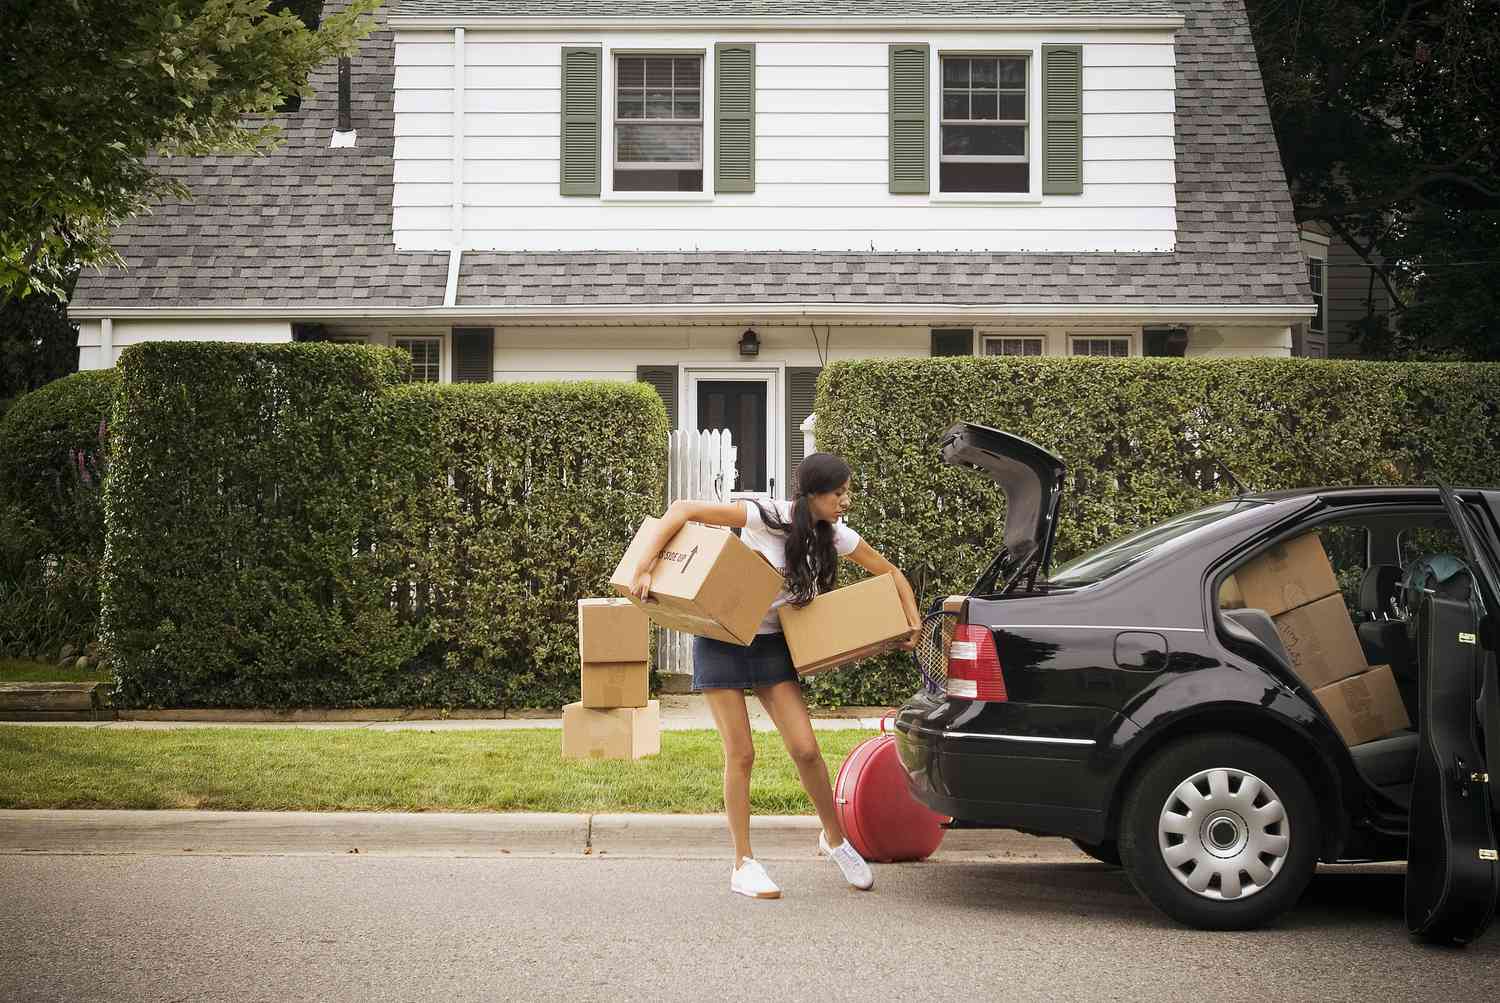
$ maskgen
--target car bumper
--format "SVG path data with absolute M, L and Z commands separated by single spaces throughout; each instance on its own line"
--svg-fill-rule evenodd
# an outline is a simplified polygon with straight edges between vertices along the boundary
M 1100 755 L 1101 737 L 1118 714 L 1086 708 L 1071 708 L 1072 714 L 1056 713 L 1065 709 L 1016 704 L 982 704 L 972 701 L 920 701 L 909 704 L 897 714 L 894 728 L 900 757 L 912 795 L 935 811 L 973 826 L 998 827 L 1098 842 L 1106 839 L 1111 784 Z M 1073 728 L 1059 729 L 1058 720 L 1069 720 Z

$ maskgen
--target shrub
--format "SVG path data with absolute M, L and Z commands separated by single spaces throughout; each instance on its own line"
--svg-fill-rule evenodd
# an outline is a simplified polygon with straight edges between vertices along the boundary
M 0 418 L 0 522 L 5 528 L 0 544 L 0 655 L 19 655 L 52 650 L 71 640 L 79 648 L 97 636 L 99 615 L 98 577 L 104 542 L 103 482 L 107 473 L 109 450 L 108 416 L 116 382 L 113 369 L 69 374 L 15 400 Z
M 946 358 L 839 362 L 820 377 L 816 423 L 818 447 L 843 454 L 855 470 L 853 525 L 910 577 L 924 607 L 938 596 L 967 591 L 997 549 L 1004 509 L 996 486 L 982 475 L 945 466 L 938 455 L 942 433 L 958 420 L 987 424 L 1021 435 L 1059 454 L 1069 467 L 1053 557 L 1057 564 L 1137 529 L 1235 492 L 1225 468 L 1250 490 L 1345 484 L 1494 483 L 1500 428 L 1500 365 L 1279 360 L 1156 360 Z M 918 685 L 909 656 L 890 656 L 859 670 L 813 677 L 809 698 L 822 703 L 886 704 L 903 701 Z
M 665 477 L 666 416 L 655 392 L 638 384 L 403 384 L 410 358 L 402 351 L 330 344 L 244 345 L 161 343 L 132 346 L 121 356 L 114 467 L 107 488 L 109 551 L 104 580 L 105 640 L 114 657 L 118 703 L 127 706 L 554 706 L 577 696 L 576 598 L 604 592 L 609 572 L 640 520 L 660 507 Z

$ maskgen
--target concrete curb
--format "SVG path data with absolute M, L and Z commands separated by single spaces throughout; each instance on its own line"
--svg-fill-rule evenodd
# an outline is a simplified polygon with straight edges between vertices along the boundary
M 235 855 L 286 856 L 352 854 L 431 857 L 522 857 L 726 859 L 732 851 L 722 815 L 519 813 L 249 812 L 84 810 L 4 810 L 0 812 L 0 855 Z M 955 830 L 949 832 L 931 862 L 1087 862 L 1067 840 L 1037 838 L 1003 830 Z M 819 823 L 813 816 L 754 816 L 751 839 L 758 858 L 769 860 L 814 859 Z

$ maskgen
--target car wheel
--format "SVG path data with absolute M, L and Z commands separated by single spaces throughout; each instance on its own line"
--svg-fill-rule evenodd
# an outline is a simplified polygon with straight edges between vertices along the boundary
M 1320 824 L 1310 785 L 1299 769 L 1282 754 L 1260 742 L 1236 735 L 1193 737 L 1163 749 L 1148 762 L 1125 797 L 1119 834 L 1121 860 L 1134 887 L 1160 910 L 1181 923 L 1204 929 L 1248 929 L 1264 924 L 1297 903 L 1315 869 Z
M 1073 838 L 1072 842 L 1079 850 L 1097 861 L 1117 867 L 1121 865 L 1121 859 L 1118 843 L 1112 839 L 1097 843 L 1093 843 Z

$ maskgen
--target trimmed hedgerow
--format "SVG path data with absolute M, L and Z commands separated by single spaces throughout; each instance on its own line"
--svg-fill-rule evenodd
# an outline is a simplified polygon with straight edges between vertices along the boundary
M 958 420 L 986 424 L 1027 437 L 1063 457 L 1069 469 L 1056 540 L 1055 564 L 1094 549 L 1114 538 L 1235 492 L 1220 463 L 1250 490 L 1348 484 L 1495 483 L 1500 473 L 1500 365 L 1246 359 L 1212 360 L 940 358 L 839 362 L 822 373 L 816 406 L 818 447 L 842 454 L 855 470 L 852 524 L 910 577 L 924 607 L 939 596 L 968 590 L 997 548 L 1004 510 L 996 486 L 982 475 L 945 466 L 937 453 L 942 433 Z M 917 687 L 910 656 L 890 656 L 857 669 L 812 677 L 808 696 L 819 703 L 872 705 L 901 702 Z
M 67 375 L 16 399 L 0 418 L 0 524 L 5 528 L 0 543 L 0 655 L 53 655 L 66 642 L 80 650 L 97 637 L 99 613 L 98 576 L 104 540 L 102 485 L 108 466 L 109 438 L 107 421 L 115 386 L 115 372 L 106 369 Z
M 554 706 L 577 696 L 576 598 L 604 593 L 609 572 L 641 519 L 660 507 L 665 477 L 666 415 L 658 396 L 637 384 L 405 385 L 410 357 L 397 350 L 325 344 L 254 346 L 160 342 L 130 347 L 121 356 L 114 465 L 106 490 L 109 548 L 104 577 L 104 636 L 115 666 L 118 703 L 125 706 Z

